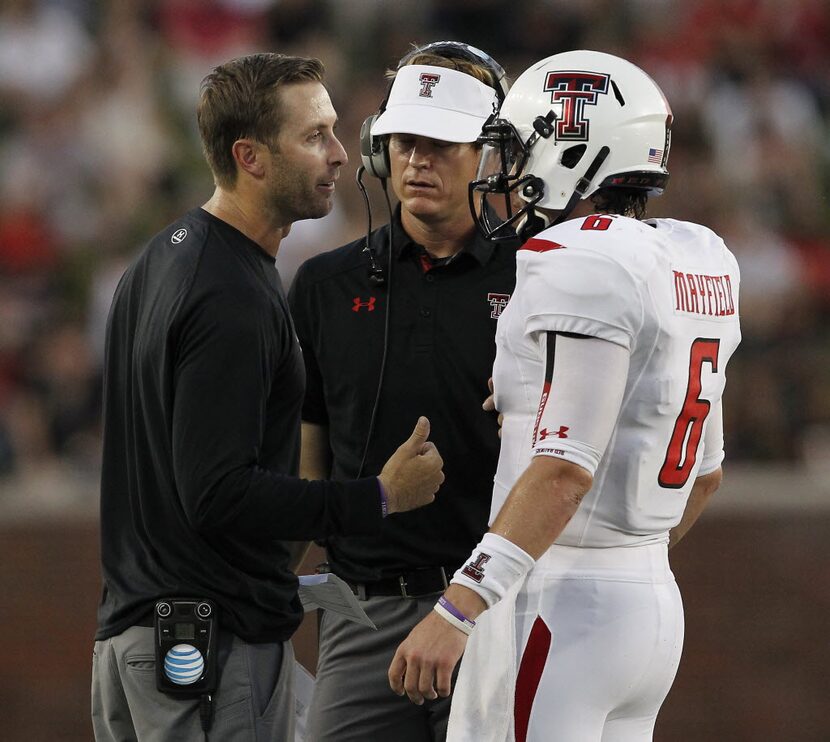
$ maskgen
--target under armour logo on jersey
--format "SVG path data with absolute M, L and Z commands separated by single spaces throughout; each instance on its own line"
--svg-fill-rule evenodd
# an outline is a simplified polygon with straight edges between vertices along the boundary
M 567 426 L 562 426 L 556 431 L 549 431 L 545 428 L 539 431 L 539 440 L 544 440 L 550 436 L 554 436 L 560 438 L 568 438 L 567 432 L 570 428 Z
M 440 80 L 441 75 L 432 73 L 421 73 L 419 76 L 419 81 L 421 84 L 421 89 L 419 93 L 419 97 L 432 97 L 432 89 Z
M 589 120 L 584 111 L 586 105 L 596 105 L 600 94 L 608 94 L 609 78 L 608 74 L 574 71 L 559 71 L 547 73 L 544 90 L 551 93 L 551 103 L 562 103 L 562 113 L 555 121 L 555 141 L 589 141 Z
M 172 244 L 178 244 L 182 242 L 187 236 L 187 230 L 183 228 L 180 228 L 172 234 L 171 239 Z
M 489 318 L 498 319 L 503 310 L 507 305 L 510 298 L 510 294 L 498 293 L 489 292 L 486 299 L 493 309 Z
M 370 312 L 375 310 L 376 297 L 371 297 L 366 301 L 362 301 L 360 297 L 354 297 L 353 300 L 352 312 L 359 312 L 361 308 L 366 308 Z
M 480 552 L 475 559 L 470 562 L 462 569 L 462 573 L 471 579 L 480 584 L 485 576 L 484 571 L 484 566 L 492 557 L 486 553 Z

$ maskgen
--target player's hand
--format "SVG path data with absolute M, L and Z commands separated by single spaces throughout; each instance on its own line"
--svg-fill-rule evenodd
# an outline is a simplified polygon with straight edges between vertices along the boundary
M 488 388 L 491 394 L 483 401 L 482 408 L 486 411 L 496 411 L 494 397 L 494 389 L 492 376 L 488 380 Z M 498 435 L 501 439 L 502 431 L 502 427 L 504 418 L 503 414 L 499 413 L 497 418 L 499 427 Z
M 424 701 L 449 696 L 451 692 L 452 674 L 465 649 L 467 636 L 436 613 L 432 612 L 415 626 L 396 652 L 388 672 L 390 686 L 395 693 L 401 696 L 405 693 L 414 704 L 422 705 Z
M 410 438 L 401 445 L 385 464 L 379 476 L 387 495 L 387 513 L 408 511 L 428 504 L 434 501 L 436 492 L 444 480 L 443 461 L 435 445 L 427 440 L 430 432 L 430 425 L 427 417 L 420 417 L 417 422 Z

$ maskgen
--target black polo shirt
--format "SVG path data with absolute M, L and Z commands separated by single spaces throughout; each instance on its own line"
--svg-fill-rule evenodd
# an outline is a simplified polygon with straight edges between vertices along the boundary
M 288 569 L 289 549 L 277 539 L 300 540 L 325 537 L 336 531 L 372 533 L 382 522 L 377 481 L 373 478 L 351 483 L 307 482 L 296 477 L 299 461 L 300 410 L 304 393 L 304 366 L 273 258 L 240 232 L 202 209 L 194 209 L 156 236 L 127 270 L 116 291 L 107 327 L 101 514 L 102 599 L 99 607 L 97 640 L 116 635 L 142 618 L 160 597 L 207 597 L 219 604 L 221 624 L 251 642 L 286 640 L 302 619 L 295 575 Z
M 369 537 L 330 537 L 325 544 L 333 571 L 346 579 L 362 582 L 392 576 L 409 569 L 430 566 L 458 567 L 486 529 L 499 444 L 496 415 L 481 410 L 495 355 L 495 323 L 515 284 L 515 252 L 519 241 L 489 242 L 476 233 L 467 246 L 448 261 L 430 261 L 424 250 L 403 232 L 399 208 L 394 220 L 391 266 L 389 259 L 389 224 L 370 234 L 371 244 L 386 274 L 386 284 L 376 288 L 368 280 L 364 238 L 306 261 L 299 270 L 289 296 L 308 375 L 303 420 L 328 426 L 333 459 L 332 478 L 344 481 L 358 476 L 378 387 L 384 347 L 384 326 L 389 308 L 386 370 L 363 474 L 377 474 L 387 459 L 410 434 L 420 414 L 429 417 L 431 436 L 444 460 L 445 480 L 434 503 L 421 509 L 387 517 L 377 535 Z

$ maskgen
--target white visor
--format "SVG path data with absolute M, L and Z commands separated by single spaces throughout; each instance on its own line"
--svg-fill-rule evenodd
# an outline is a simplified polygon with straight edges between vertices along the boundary
M 423 65 L 407 65 L 398 71 L 392 86 L 385 110 L 375 121 L 371 130 L 371 136 L 390 134 L 410 134 L 451 142 L 474 142 L 480 135 L 483 123 L 498 109 L 498 99 L 495 90 L 472 76 L 453 69 Z

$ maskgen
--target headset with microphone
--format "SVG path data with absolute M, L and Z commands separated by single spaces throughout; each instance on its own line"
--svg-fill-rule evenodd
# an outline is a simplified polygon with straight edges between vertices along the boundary
M 361 167 L 357 169 L 356 179 L 366 204 L 368 225 L 366 243 L 364 250 L 367 254 L 368 262 L 368 280 L 374 286 L 384 285 L 386 281 L 385 271 L 379 262 L 378 257 L 371 245 L 369 237 L 372 222 L 369 198 L 362 181 L 364 172 L 381 180 L 389 211 L 391 225 L 392 219 L 391 206 L 388 195 L 386 180 L 391 174 L 388 147 L 388 137 L 384 135 L 376 136 L 371 135 L 371 128 L 378 117 L 385 111 L 395 78 L 389 84 L 377 112 L 364 120 L 360 132 L 360 141 Z M 500 107 L 510 88 L 504 69 L 491 57 L 481 50 L 465 43 L 453 41 L 437 41 L 415 48 L 401 58 L 396 67 L 396 72 L 420 55 L 431 54 L 450 60 L 466 61 L 484 67 L 489 73 L 491 78 L 490 82 L 495 90 Z M 391 256 L 391 227 L 390 225 L 389 256 Z
M 356 181 L 364 200 L 367 213 L 367 232 L 363 251 L 368 255 L 367 277 L 371 286 L 387 286 L 383 347 L 377 390 L 371 414 L 367 437 L 357 478 L 362 476 L 374 427 L 381 394 L 387 356 L 391 299 L 392 250 L 394 219 L 386 181 L 391 175 L 387 135 L 373 136 L 370 131 L 376 119 L 385 111 L 395 78 L 390 82 L 377 112 L 364 120 L 360 132 L 360 143 L 361 165 L 356 172 Z M 420 55 L 429 54 L 452 60 L 466 61 L 484 68 L 489 72 L 491 79 L 488 83 L 495 89 L 499 108 L 510 88 L 504 69 L 491 57 L 481 50 L 462 42 L 450 41 L 437 41 L 415 48 L 401 58 L 396 67 L 396 72 Z M 362 180 L 364 172 L 380 180 L 389 214 L 389 225 L 387 247 L 387 269 L 381 265 L 379 258 L 371 244 L 372 220 L 370 200 Z
M 460 42 L 450 41 L 437 41 L 413 49 L 398 62 L 396 71 L 409 64 L 411 60 L 422 54 L 431 54 L 450 60 L 466 61 L 483 67 L 488 70 L 492 79 L 491 83 L 496 90 L 499 106 L 503 103 L 509 89 L 504 69 L 491 57 L 484 52 L 472 46 Z M 392 87 L 391 82 L 377 113 L 366 118 L 360 130 L 360 149 L 362 165 L 368 174 L 381 179 L 387 179 L 391 173 L 388 150 L 388 139 L 384 136 L 371 136 L 371 128 L 375 121 L 385 110 Z

